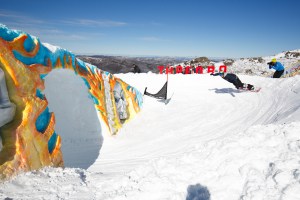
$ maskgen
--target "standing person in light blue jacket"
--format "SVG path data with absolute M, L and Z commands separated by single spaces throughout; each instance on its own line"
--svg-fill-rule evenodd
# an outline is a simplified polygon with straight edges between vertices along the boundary
M 276 58 L 273 58 L 271 62 L 267 63 L 269 65 L 269 69 L 274 69 L 276 70 L 273 76 L 273 78 L 280 78 L 284 72 L 284 67 L 281 63 L 276 60 Z

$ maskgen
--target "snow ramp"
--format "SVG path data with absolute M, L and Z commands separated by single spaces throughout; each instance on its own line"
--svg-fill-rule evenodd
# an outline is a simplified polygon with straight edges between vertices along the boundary
M 109 199 L 107 194 L 119 191 L 112 199 L 117 199 L 126 194 L 129 199 L 184 199 L 188 194 L 188 187 L 199 183 L 206 186 L 210 193 L 212 199 L 298 199 L 300 186 L 299 182 L 300 140 L 299 130 L 300 126 L 300 76 L 283 79 L 276 79 L 260 77 L 238 75 L 242 81 L 262 87 L 261 91 L 257 93 L 236 90 L 233 85 L 218 77 L 212 77 L 208 75 L 169 75 L 169 95 L 173 97 L 167 106 L 153 98 L 145 97 L 143 109 L 138 118 L 125 126 L 116 138 L 106 139 L 106 143 L 101 150 L 101 156 L 90 168 L 91 174 L 89 180 L 93 181 L 102 180 L 101 187 L 106 189 L 96 194 L 104 199 Z M 165 80 L 165 75 L 158 75 L 149 73 L 140 75 L 120 74 L 118 76 L 141 90 L 147 86 L 152 91 L 158 91 Z M 98 172 L 104 173 L 97 179 L 91 177 Z M 113 184 L 115 188 L 106 188 L 109 184 Z

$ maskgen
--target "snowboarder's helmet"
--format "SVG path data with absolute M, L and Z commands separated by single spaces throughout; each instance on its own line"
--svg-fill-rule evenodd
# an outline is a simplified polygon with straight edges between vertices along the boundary
M 277 62 L 276 58 L 273 58 L 271 62 L 276 63 Z

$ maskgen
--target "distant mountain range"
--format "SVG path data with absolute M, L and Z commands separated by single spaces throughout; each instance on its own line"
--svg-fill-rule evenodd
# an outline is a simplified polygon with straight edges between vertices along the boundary
M 184 62 L 190 60 L 190 58 L 184 57 L 136 57 L 116 56 L 112 56 L 96 55 L 90 56 L 80 55 L 76 57 L 86 62 L 92 64 L 105 71 L 107 71 L 114 74 L 117 73 L 125 73 L 132 72 L 133 70 L 133 65 L 137 65 L 141 70 L 142 73 L 145 73 L 151 71 L 155 73 L 158 73 L 159 71 L 156 66 L 162 65 L 166 66 L 167 65 L 174 65 L 177 63 Z
M 290 51 L 286 51 L 272 56 L 260 57 L 245 58 L 233 59 L 228 58 L 228 59 L 217 58 L 199 57 L 193 59 L 186 57 L 137 57 L 115 56 L 94 55 L 92 56 L 79 55 L 78 58 L 86 62 L 96 66 L 101 69 L 109 72 L 114 74 L 117 73 L 127 73 L 133 71 L 133 65 L 137 65 L 141 70 L 141 72 L 146 73 L 150 71 L 154 73 L 159 73 L 157 66 L 164 65 L 164 66 L 168 65 L 175 66 L 179 65 L 186 66 L 203 66 L 214 65 L 218 66 L 223 64 L 227 66 L 229 72 L 236 73 L 254 75 L 260 75 L 267 76 L 273 73 L 268 67 L 267 62 L 270 62 L 272 58 L 278 58 L 276 59 L 285 65 L 287 73 L 290 73 L 293 69 L 299 65 L 300 61 L 300 50 L 292 50 Z

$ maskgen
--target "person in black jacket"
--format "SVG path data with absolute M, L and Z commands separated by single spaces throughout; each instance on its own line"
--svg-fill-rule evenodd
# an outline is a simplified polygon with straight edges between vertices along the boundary
M 254 90 L 254 86 L 250 84 L 242 83 L 238 76 L 232 73 L 226 73 L 222 71 L 218 72 L 220 73 L 213 73 L 209 75 L 216 76 L 220 76 L 227 81 L 231 83 L 238 89 L 243 89 Z
M 133 64 L 133 73 L 141 73 L 141 71 L 139 67 L 137 65 Z

